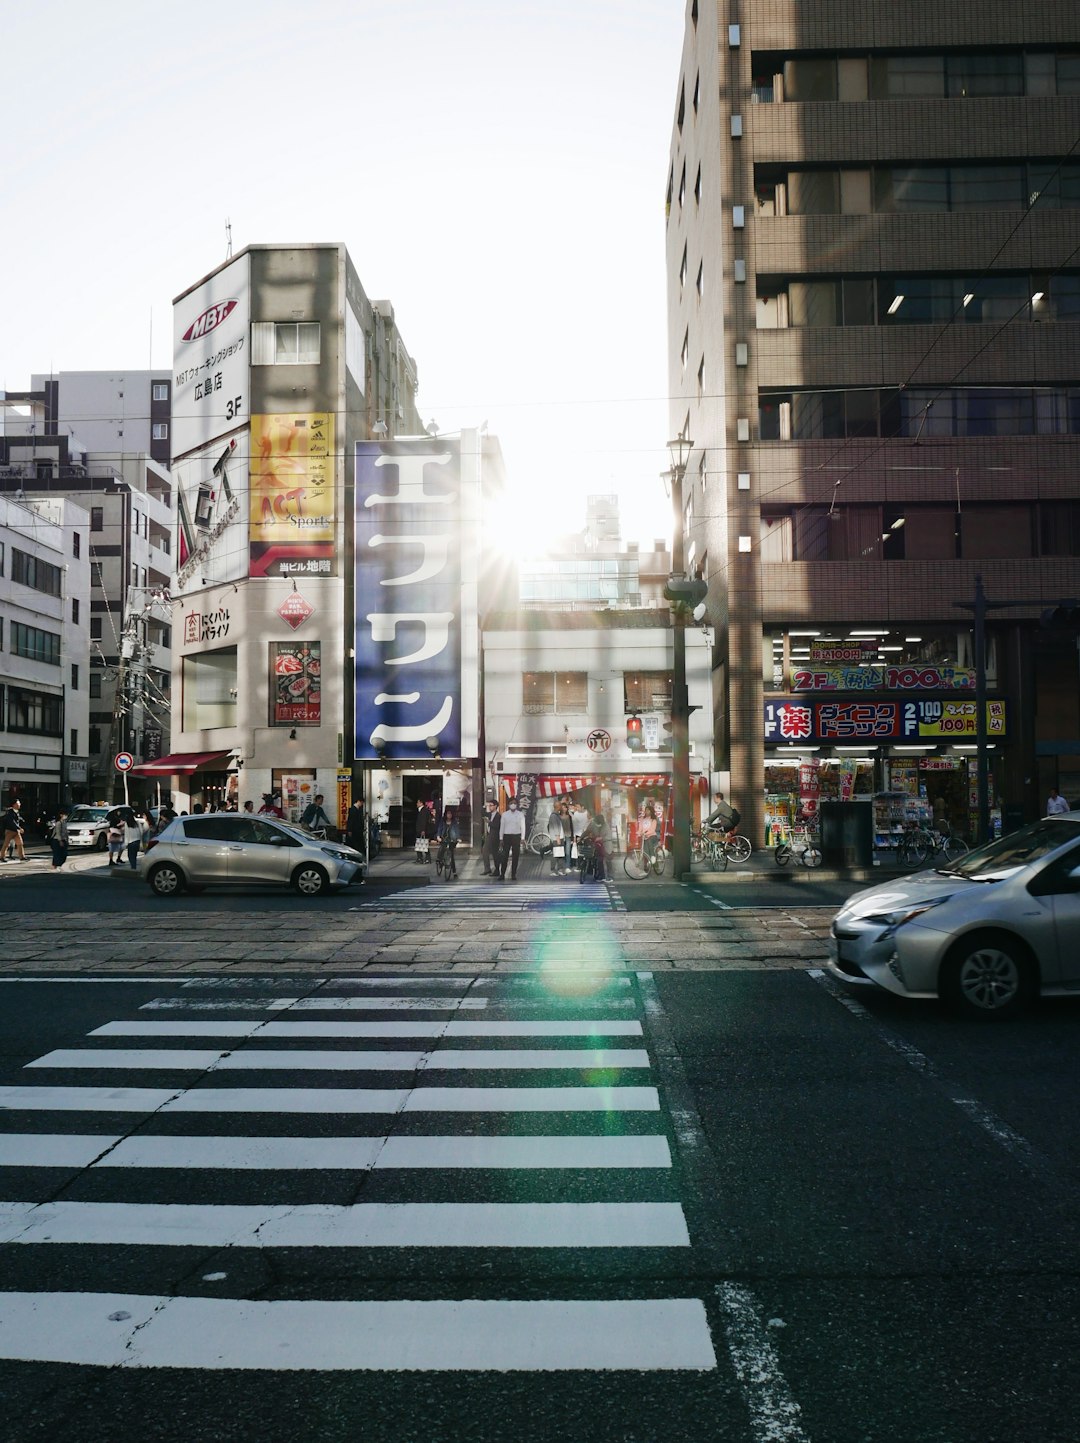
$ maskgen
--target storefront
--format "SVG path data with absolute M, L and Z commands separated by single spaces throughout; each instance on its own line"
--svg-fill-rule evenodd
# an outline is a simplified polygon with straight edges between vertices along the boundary
M 588 774 L 551 775 L 523 773 L 515 775 L 499 774 L 497 799 L 501 809 L 513 797 L 526 812 L 528 836 L 536 829 L 544 829 L 552 805 L 561 799 L 580 804 L 590 815 L 601 811 L 607 823 L 612 851 L 632 849 L 637 845 L 638 826 L 647 806 L 651 804 L 658 816 L 664 819 L 664 834 L 669 835 L 673 829 L 673 799 L 670 773 L 626 774 Z M 691 824 L 694 829 L 700 826 L 702 799 L 708 795 L 708 784 L 703 776 L 691 777 Z
M 147 801 L 170 804 L 178 811 L 192 810 L 198 805 L 207 810 L 224 810 L 237 802 L 237 767 L 231 749 L 207 752 L 187 752 L 173 753 L 132 767 L 127 775 L 151 784 L 149 788 L 144 787 Z
M 969 840 L 977 833 L 975 671 L 967 662 L 968 634 L 942 630 L 933 637 L 867 632 L 832 638 L 793 631 L 766 636 L 766 672 L 771 692 L 764 702 L 766 845 L 773 845 L 794 826 L 815 820 L 824 802 L 872 806 L 874 850 L 886 851 L 910 825 L 946 827 Z M 986 729 L 992 824 L 999 831 L 1002 760 L 1009 737 L 1009 701 L 995 693 L 996 663 L 991 649 L 987 667 Z

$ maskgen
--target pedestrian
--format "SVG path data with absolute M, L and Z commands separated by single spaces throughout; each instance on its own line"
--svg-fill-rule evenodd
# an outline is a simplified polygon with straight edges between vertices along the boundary
M 484 866 L 484 876 L 497 875 L 499 855 L 499 830 L 501 819 L 498 805 L 493 799 L 489 799 L 486 804 L 481 855 Z
M 68 819 L 68 809 L 61 805 L 51 828 L 49 839 L 53 857 L 52 868 L 55 873 L 62 870 L 67 860 L 69 843 Z
M 442 861 L 448 878 L 457 878 L 456 863 L 456 848 L 460 840 L 460 833 L 457 823 L 455 809 L 447 806 L 438 824 L 436 836 L 439 842 L 439 856 Z
M 520 810 L 516 798 L 510 801 L 507 811 L 503 813 L 500 825 L 500 853 L 499 880 L 504 882 L 508 861 L 511 862 L 511 880 L 516 881 L 521 848 L 525 833 L 525 816 Z
M 363 799 L 358 797 L 354 801 L 347 814 L 344 832 L 344 843 L 362 855 L 366 852 L 366 811 Z
M 243 803 L 242 812 L 245 815 L 252 815 L 254 810 L 252 800 L 248 799 Z
M 548 818 L 546 828 L 550 850 L 550 873 L 553 878 L 563 875 L 565 856 L 563 822 L 561 803 L 555 801 Z
M 124 830 L 122 814 L 120 809 L 115 809 L 108 814 L 107 825 L 108 866 L 116 866 L 121 864 L 124 847 Z
M 314 800 L 305 808 L 301 818 L 301 825 L 308 830 L 330 829 L 331 824 L 330 820 L 323 806 L 324 797 L 321 793 L 315 795 Z
M 25 861 L 25 851 L 23 839 L 24 823 L 21 812 L 21 801 L 15 797 L 5 814 L 4 822 L 3 861 L 10 861 L 8 854 L 10 846 L 14 846 L 16 855 L 15 860 Z
M 1060 796 L 1056 788 L 1051 788 L 1046 806 L 1046 815 L 1051 816 L 1066 812 L 1070 810 L 1069 802 L 1064 797 Z
M 138 819 L 135 814 L 130 808 L 125 808 L 123 816 L 123 846 L 126 851 L 130 868 L 136 871 L 138 856 L 143 839 L 143 831 Z
M 268 815 L 283 819 L 284 815 L 282 807 L 280 794 L 269 793 L 264 795 L 262 804 L 259 810 L 259 815 Z
M 644 857 L 651 861 L 655 855 L 659 844 L 659 823 L 653 801 L 647 801 L 644 807 L 642 819 L 638 829 Z
M 424 864 L 430 861 L 430 839 L 435 831 L 434 821 L 426 803 L 421 799 L 417 804 L 414 862 Z

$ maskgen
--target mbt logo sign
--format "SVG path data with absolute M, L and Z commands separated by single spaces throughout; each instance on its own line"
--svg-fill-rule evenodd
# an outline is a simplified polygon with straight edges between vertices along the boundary
M 185 342 L 195 341 L 209 334 L 228 317 L 238 304 L 237 299 L 233 298 L 218 302 L 202 313 L 188 328 L 182 335 L 181 339 Z

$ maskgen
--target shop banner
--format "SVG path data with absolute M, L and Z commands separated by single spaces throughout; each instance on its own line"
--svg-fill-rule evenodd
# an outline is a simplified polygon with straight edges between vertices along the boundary
M 800 742 L 869 743 L 926 739 L 943 740 L 975 737 L 977 715 L 974 701 L 929 700 L 899 701 L 869 698 L 863 701 L 814 702 L 804 701 L 764 703 L 764 735 L 766 742 Z M 1007 729 L 1007 701 L 996 699 L 986 703 L 987 735 L 999 741 L 1005 738 Z
M 247 521 L 248 472 L 246 454 L 247 434 L 218 439 L 172 464 L 177 497 L 177 567 L 175 591 L 188 592 L 206 586 L 237 581 L 247 576 L 248 562 L 246 539 Z
M 270 670 L 271 726 L 319 726 L 321 719 L 321 644 L 317 642 L 270 642 Z
M 174 459 L 247 424 L 249 409 L 250 256 L 240 256 L 173 304 L 174 335 L 174 370 L 171 403 L 171 452 Z
M 973 691 L 975 687 L 975 669 L 961 667 L 914 664 L 902 665 L 797 667 L 792 669 L 790 689 L 794 692 L 823 691 Z
M 355 588 L 355 754 L 356 758 L 429 759 L 434 745 L 443 758 L 477 757 L 478 623 L 475 580 L 478 566 L 475 482 L 463 483 L 459 440 L 420 440 L 356 445 Z
M 816 759 L 800 763 L 798 776 L 799 788 L 799 810 L 803 818 L 809 821 L 815 819 L 819 810 L 820 796 L 820 782 L 818 765 Z
M 352 774 L 350 770 L 339 768 L 336 773 L 337 813 L 337 827 L 343 831 L 347 823 L 348 813 L 352 803 Z
M 814 667 L 825 665 L 857 665 L 862 662 L 873 660 L 877 655 L 879 644 L 878 639 L 861 639 L 844 642 L 826 642 L 822 643 L 811 641 L 809 647 L 809 659 Z
M 250 495 L 249 543 L 251 577 L 305 574 L 335 575 L 335 489 L 334 416 L 328 412 L 296 414 L 254 415 L 251 421 Z

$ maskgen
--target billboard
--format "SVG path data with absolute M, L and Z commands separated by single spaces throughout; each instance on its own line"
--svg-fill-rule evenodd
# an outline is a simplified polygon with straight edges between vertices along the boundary
M 334 416 L 326 411 L 315 413 L 294 413 L 252 416 L 251 425 L 250 495 L 250 573 L 251 577 L 291 575 L 302 573 L 335 575 L 335 491 Z
M 430 759 L 429 738 L 436 740 L 441 757 L 477 757 L 478 631 L 476 584 L 478 564 L 477 479 L 463 478 L 461 445 L 458 440 L 422 438 L 412 441 L 356 444 L 355 584 L 355 758 Z
M 218 438 L 172 464 L 177 498 L 177 590 L 189 590 L 201 584 L 211 585 L 236 581 L 247 575 L 247 507 L 248 475 L 245 432 L 238 436 Z
M 270 726 L 318 726 L 321 721 L 321 643 L 288 641 L 269 643 L 270 695 Z
M 928 700 L 899 701 L 877 698 L 854 701 L 784 701 L 764 703 L 764 735 L 767 742 L 877 743 L 895 741 L 947 741 L 951 739 L 972 740 L 976 737 L 977 714 L 974 700 Z M 987 736 L 1001 740 L 1006 736 L 1007 706 L 1005 699 L 986 702 Z
M 171 453 L 175 459 L 245 425 L 250 413 L 249 370 L 250 296 L 250 257 L 243 255 L 225 266 L 174 304 L 174 366 L 171 425 Z

